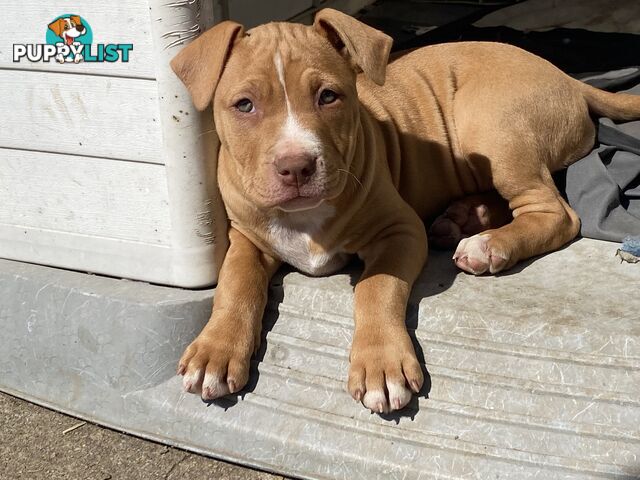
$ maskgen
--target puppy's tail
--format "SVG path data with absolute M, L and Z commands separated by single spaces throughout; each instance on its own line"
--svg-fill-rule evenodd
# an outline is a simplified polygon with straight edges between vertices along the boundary
M 592 113 L 620 121 L 626 121 L 640 119 L 640 95 L 636 95 L 621 93 L 612 93 L 604 91 L 580 82 L 580 87 Z

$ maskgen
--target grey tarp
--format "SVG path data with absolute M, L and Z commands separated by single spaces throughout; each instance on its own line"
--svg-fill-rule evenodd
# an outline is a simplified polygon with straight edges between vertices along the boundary
M 582 220 L 581 234 L 586 237 L 620 242 L 624 237 L 640 235 L 640 121 L 636 121 L 617 124 L 609 119 L 601 118 L 598 124 L 598 142 L 591 153 L 568 168 L 566 175 L 565 193 L 570 204 L 576 211 Z M 592 85 L 604 89 L 617 90 L 622 86 L 636 85 L 623 91 L 640 95 L 640 69 L 632 68 L 581 79 Z

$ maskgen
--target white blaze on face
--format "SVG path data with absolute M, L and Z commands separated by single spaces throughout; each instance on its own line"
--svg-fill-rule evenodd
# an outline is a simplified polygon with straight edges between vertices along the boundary
M 274 56 L 274 61 L 279 80 L 283 88 L 286 102 L 288 115 L 291 115 L 291 107 L 286 87 L 285 77 L 284 72 L 284 68 L 281 57 L 280 52 L 276 52 Z
M 321 150 L 321 144 L 317 136 L 311 131 L 303 127 L 298 121 L 292 109 L 286 86 L 284 68 L 280 52 L 276 52 L 274 56 L 274 62 L 280 83 L 283 89 L 284 93 L 287 110 L 287 116 L 283 125 L 278 143 L 292 143 L 297 146 L 302 146 L 309 152 L 320 156 Z

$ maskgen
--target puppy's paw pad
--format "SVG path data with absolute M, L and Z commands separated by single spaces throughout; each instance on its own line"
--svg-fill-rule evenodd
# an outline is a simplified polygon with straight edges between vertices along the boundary
M 491 235 L 487 234 L 481 234 L 466 238 L 461 240 L 454 254 L 453 259 L 456 265 L 463 270 L 474 275 L 480 275 L 486 272 L 496 273 L 503 269 L 507 263 L 508 259 L 506 255 L 496 251 L 491 245 Z
M 428 236 L 430 245 L 442 249 L 449 249 L 455 247 L 459 241 L 463 238 L 463 235 L 459 225 L 445 215 L 442 215 L 435 220 L 429 229 Z

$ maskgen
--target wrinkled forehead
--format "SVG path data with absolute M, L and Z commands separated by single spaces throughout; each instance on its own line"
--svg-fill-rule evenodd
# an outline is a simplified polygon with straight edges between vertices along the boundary
M 272 76 L 276 70 L 274 62 L 277 57 L 287 72 L 293 73 L 306 69 L 313 69 L 347 78 L 353 75 L 352 71 L 348 64 L 326 39 L 309 26 L 290 23 L 271 23 L 251 29 L 245 35 L 234 47 L 225 70 L 236 76 L 243 76 L 250 73 Z

